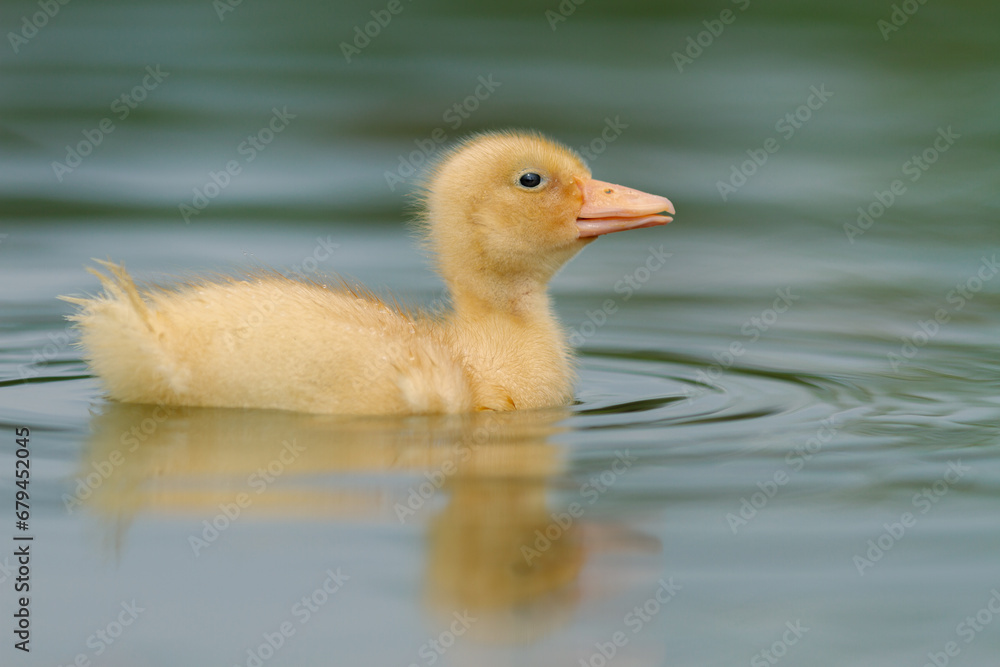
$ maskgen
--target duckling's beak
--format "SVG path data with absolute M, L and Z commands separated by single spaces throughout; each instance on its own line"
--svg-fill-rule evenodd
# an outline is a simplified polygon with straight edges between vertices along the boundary
M 663 225 L 669 223 L 673 218 L 659 214 L 663 212 L 676 213 L 673 204 L 666 198 L 618 185 L 591 179 L 579 183 L 583 194 L 583 204 L 576 222 L 579 232 L 579 238 L 587 238 L 620 231 Z

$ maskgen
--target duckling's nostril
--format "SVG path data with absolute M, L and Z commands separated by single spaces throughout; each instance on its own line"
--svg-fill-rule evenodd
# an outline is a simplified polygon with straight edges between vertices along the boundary
M 604 190 L 605 195 L 606 194 L 611 194 L 615 191 L 611 188 L 608 188 Z

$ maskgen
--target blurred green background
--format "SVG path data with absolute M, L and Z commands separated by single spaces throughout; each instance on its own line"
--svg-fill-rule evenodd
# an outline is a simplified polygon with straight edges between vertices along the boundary
M 771 134 L 777 121 L 806 101 L 811 86 L 826 85 L 834 96 L 734 198 L 701 224 L 738 224 L 748 206 L 780 200 L 813 223 L 852 212 L 915 151 L 923 151 L 939 126 L 953 125 L 962 136 L 962 155 L 933 176 L 950 197 L 936 202 L 954 222 L 990 205 L 997 180 L 997 8 L 986 2 L 926 2 L 886 39 L 877 22 L 893 19 L 893 4 L 768 2 L 668 3 L 491 3 L 475 5 L 401 0 L 398 14 L 388 14 L 385 3 L 274 3 L 246 0 L 234 6 L 209 2 L 92 2 L 63 5 L 27 42 L 10 36 L 31 34 L 24 22 L 42 11 L 37 3 L 9 2 L 1 10 L 7 45 L 0 53 L 0 139 L 3 213 L 10 219 L 175 220 L 178 207 L 230 159 L 244 160 L 237 146 L 265 126 L 275 107 L 295 115 L 293 122 L 199 216 L 198 221 L 268 219 L 318 221 L 401 216 L 407 186 L 390 191 L 384 175 L 438 127 L 451 139 L 472 131 L 512 127 L 536 127 L 577 148 L 597 139 L 608 117 L 628 126 L 592 168 L 678 199 L 689 216 L 720 200 L 716 183 Z M 115 127 L 79 166 L 59 179 L 52 167 L 107 117 Z M 148 65 L 169 74 L 122 118 L 112 103 L 142 83 Z M 392 17 L 348 63 L 343 50 L 373 18 L 371 11 Z M 465 119 L 450 110 L 475 95 L 480 75 L 499 83 Z M 917 193 L 907 197 L 906 208 L 927 209 L 927 200 Z

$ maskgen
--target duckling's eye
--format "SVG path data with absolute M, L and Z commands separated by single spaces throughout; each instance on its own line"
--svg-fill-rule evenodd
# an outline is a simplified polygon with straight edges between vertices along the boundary
M 520 185 L 527 188 L 537 188 L 542 182 L 542 178 L 538 173 L 530 172 L 522 175 L 519 179 Z

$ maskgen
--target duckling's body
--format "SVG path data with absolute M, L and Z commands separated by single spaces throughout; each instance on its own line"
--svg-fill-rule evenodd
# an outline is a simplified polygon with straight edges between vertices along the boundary
M 119 401 L 200 406 L 271 408 L 323 413 L 366 414 L 456 413 L 479 409 L 505 410 L 563 404 L 570 398 L 573 373 L 563 335 L 547 308 L 524 318 L 504 313 L 479 313 L 440 320 L 405 312 L 368 294 L 267 274 L 140 293 L 122 267 L 102 262 L 111 276 L 101 276 L 107 297 L 85 302 L 86 310 L 78 318 L 91 367 Z
M 428 188 L 424 227 L 452 297 L 453 311 L 440 318 L 412 313 L 345 285 L 333 288 L 269 273 L 139 291 L 122 266 L 101 262 L 110 275 L 99 275 L 107 293 L 94 299 L 67 299 L 81 305 L 77 320 L 86 358 L 113 398 L 124 401 L 199 406 L 271 408 L 321 413 L 362 414 L 462 413 L 472 410 L 507 410 L 562 405 L 572 398 L 573 369 L 570 348 L 551 308 L 546 286 L 554 272 L 597 234 L 669 221 L 646 210 L 673 210 L 665 199 L 592 180 L 575 154 L 536 135 L 502 134 L 476 137 L 447 156 L 435 171 Z M 649 198 L 632 217 L 605 217 L 608 188 L 618 188 L 614 197 L 640 195 Z

